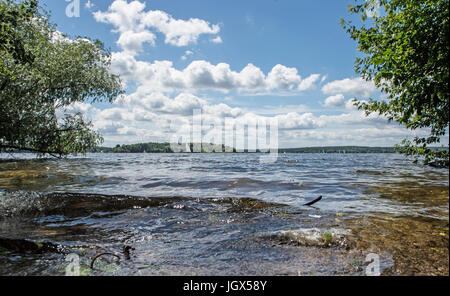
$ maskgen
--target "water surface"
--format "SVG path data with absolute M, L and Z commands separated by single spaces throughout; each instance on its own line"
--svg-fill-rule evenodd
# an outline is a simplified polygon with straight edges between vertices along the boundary
M 280 154 L 276 163 L 259 163 L 260 154 L 89 154 L 85 157 L 72 157 L 65 159 L 35 159 L 28 155 L 3 155 L 0 164 L 0 238 L 46 242 L 65 247 L 63 252 L 27 253 L 23 251 L 0 250 L 0 274 L 64 274 L 67 253 L 79 254 L 85 274 L 154 275 L 242 275 L 365 274 L 365 255 L 375 251 L 381 258 L 381 269 L 386 274 L 448 274 L 448 171 L 412 163 L 411 159 L 395 154 Z M 419 243 L 421 252 L 417 254 L 408 249 L 396 252 L 406 241 Z M 99 258 L 93 271 L 88 267 L 93 257 L 102 252 L 114 253 L 122 258 L 118 261 L 108 254 Z M 322 200 L 311 207 L 303 205 L 321 194 Z M 133 246 L 129 259 L 122 251 L 124 246 Z M 429 265 L 426 270 L 417 269 L 417 260 Z M 447 251 L 447 264 L 438 260 Z M 325 233 L 331 233 L 332 239 L 327 241 Z

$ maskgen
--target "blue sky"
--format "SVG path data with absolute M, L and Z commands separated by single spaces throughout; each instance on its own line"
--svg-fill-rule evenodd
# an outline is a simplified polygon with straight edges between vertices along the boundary
M 105 0 L 80 0 L 79 16 L 69 17 L 66 12 L 68 5 L 76 6 L 78 1 L 40 1 L 51 13 L 51 19 L 60 31 L 72 38 L 83 36 L 101 39 L 114 55 L 111 70 L 122 77 L 127 93 L 114 104 L 79 104 L 67 112 L 83 112 L 103 135 L 107 146 L 118 144 L 154 141 L 169 141 L 173 134 L 187 135 L 192 122 L 192 109 L 200 109 L 204 120 L 218 125 L 225 117 L 244 120 L 276 118 L 278 122 L 279 147 L 346 145 L 390 146 L 413 134 L 395 124 L 387 124 L 384 118 L 366 117 L 348 102 L 353 98 L 364 99 L 381 97 L 374 85 L 359 78 L 352 67 L 358 54 L 355 42 L 348 37 L 339 24 L 340 18 L 355 19 L 347 11 L 347 6 L 355 1 L 304 0 L 213 1 L 199 0 L 192 1 L 158 0 L 147 1 Z

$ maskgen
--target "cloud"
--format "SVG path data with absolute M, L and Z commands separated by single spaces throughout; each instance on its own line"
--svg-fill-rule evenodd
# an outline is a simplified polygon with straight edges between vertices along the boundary
M 300 84 L 302 78 L 298 74 L 297 68 L 291 68 L 278 64 L 276 64 L 268 74 L 267 79 L 267 83 L 270 89 L 276 89 L 274 88 L 282 89 L 292 89 Z
M 94 3 L 93 3 L 89 0 L 88 0 L 85 5 L 86 8 L 90 10 L 91 9 L 95 6 Z
M 373 82 L 371 81 L 367 81 L 359 77 L 351 79 L 347 78 L 346 79 L 333 81 L 326 84 L 322 87 L 322 92 L 328 95 L 345 94 L 349 94 L 358 96 L 363 97 L 368 97 L 377 90 Z
M 298 90 L 301 91 L 313 88 L 314 87 L 314 83 L 320 78 L 320 74 L 313 74 L 306 78 L 307 79 L 302 80 L 298 87 Z
M 295 129 L 311 129 L 324 127 L 325 125 L 320 119 L 316 117 L 311 113 L 305 113 L 301 114 L 294 112 L 289 113 L 275 116 L 278 121 L 279 128 L 283 130 L 284 129 L 290 130 Z
M 140 22 L 143 15 L 143 11 L 145 7 L 145 3 L 142 3 L 138 1 L 133 1 L 129 3 L 124 0 L 115 0 L 109 7 L 107 12 L 98 11 L 93 13 L 94 18 L 99 22 L 108 23 L 113 25 L 117 29 L 113 31 L 121 33 L 129 31 L 136 31 L 146 29 Z
M 99 132 L 105 135 L 115 135 L 119 134 L 118 130 L 124 128 L 125 126 L 121 123 L 106 121 L 99 121 L 97 120 L 94 126 Z
M 360 111 L 355 110 L 337 115 L 325 115 L 317 116 L 309 112 L 302 112 L 302 110 L 275 115 L 257 115 L 252 111 L 245 111 L 239 108 L 234 108 L 222 103 L 216 104 L 210 104 L 207 100 L 188 93 L 183 93 L 170 97 L 157 92 L 148 94 L 137 92 L 125 96 L 110 108 L 102 110 L 96 108 L 86 103 L 76 103 L 68 107 L 66 112 L 83 114 L 93 121 L 94 127 L 106 137 L 106 145 L 112 146 L 118 143 L 130 143 L 156 141 L 169 141 L 174 134 L 189 136 L 194 109 L 200 109 L 205 125 L 202 129 L 204 133 L 208 132 L 211 122 L 216 126 L 222 126 L 224 118 L 233 118 L 232 122 L 236 124 L 247 124 L 253 122 L 267 122 L 271 118 L 278 119 L 279 141 L 282 147 L 294 147 L 314 145 L 392 145 L 404 138 L 414 134 L 398 125 L 390 123 L 383 117 L 373 114 L 367 117 Z M 418 129 L 416 133 L 420 134 L 426 132 Z
M 66 106 L 60 107 L 55 110 L 55 114 L 57 119 L 59 123 L 63 123 L 63 118 L 69 115 L 80 115 L 84 118 L 82 119 L 87 119 L 88 112 L 89 113 L 92 109 L 92 108 L 91 104 L 87 103 L 79 102 L 74 102 L 71 104 Z
M 330 96 L 327 99 L 326 97 L 325 104 L 327 106 L 332 106 L 339 107 L 343 105 L 345 101 L 345 99 L 344 95 L 340 94 L 336 94 L 338 95 Z
M 240 83 L 240 88 L 244 89 L 249 90 L 263 89 L 267 87 L 268 84 L 265 75 L 261 70 L 261 69 L 257 67 L 250 63 L 245 67 L 241 70 L 241 72 L 236 76 L 239 76 Z
M 154 113 L 147 110 L 136 108 L 133 113 L 134 115 L 134 119 L 135 121 L 150 122 L 156 119 L 158 115 Z
M 186 81 L 187 87 L 196 88 L 201 88 L 205 89 L 209 88 L 222 89 L 229 89 L 234 88 L 238 86 L 237 73 L 230 70 L 230 65 L 224 63 L 220 63 L 216 65 L 213 65 L 208 62 L 204 61 L 194 61 L 183 71 Z
M 309 108 L 305 105 L 281 105 L 277 106 L 269 105 L 265 105 L 267 106 L 263 106 L 251 109 L 252 112 L 262 115 L 266 114 L 267 115 L 275 115 L 284 114 L 292 112 L 302 113 L 309 112 Z
M 351 145 L 360 146 L 392 146 L 396 143 L 398 143 L 404 138 L 414 136 L 411 132 L 404 128 L 392 124 L 379 127 L 357 127 L 351 130 L 340 128 L 309 129 L 299 130 L 290 130 L 280 131 L 279 136 L 280 147 L 295 147 L 328 146 L 326 145 L 335 146 Z M 418 131 L 419 134 L 423 134 L 426 131 Z
M 314 87 L 314 83 L 319 79 L 320 75 L 314 74 L 303 80 L 299 74 L 296 68 L 291 68 L 281 65 L 274 66 L 267 76 L 257 67 L 252 64 L 248 64 L 239 72 L 233 71 L 228 63 L 220 63 L 215 65 L 203 60 L 192 61 L 185 69 L 181 70 L 174 69 L 172 61 L 154 61 L 153 63 L 141 61 L 137 61 L 135 57 L 125 52 L 118 53 L 113 53 L 111 69 L 113 73 L 120 75 L 123 79 L 134 81 L 143 88 L 148 91 L 166 92 L 179 91 L 186 91 L 195 92 L 199 90 L 206 89 L 217 90 L 226 92 L 235 89 L 242 91 L 256 92 L 259 91 L 299 91 Z M 189 54 L 187 50 L 185 57 Z
M 201 34 L 217 34 L 221 31 L 219 25 L 211 25 L 204 20 L 196 18 L 191 18 L 187 21 L 174 19 L 173 17 L 162 11 L 157 10 L 153 11 L 149 11 L 142 16 L 142 23 L 147 27 L 153 28 L 164 34 L 166 36 L 165 43 L 177 46 L 185 46 L 191 43 L 196 43 Z
M 202 109 L 206 105 L 206 101 L 188 93 L 181 93 L 173 99 L 167 99 L 164 103 L 159 110 L 162 112 L 173 114 L 178 114 L 188 116 L 193 114 L 193 109 Z
M 120 34 L 117 43 L 124 51 L 112 53 L 111 71 L 121 76 L 124 82 L 131 81 L 137 86 L 149 91 L 160 92 L 195 92 L 208 89 L 226 92 L 236 90 L 253 94 L 259 93 L 298 92 L 313 88 L 321 75 L 313 74 L 303 80 L 299 74 L 297 68 L 276 64 L 266 76 L 261 69 L 250 63 L 239 71 L 232 70 L 228 63 L 219 63 L 215 65 L 203 60 L 192 61 L 185 69 L 179 70 L 174 68 L 172 61 L 156 61 L 150 62 L 137 60 L 136 55 L 142 51 L 145 42 L 154 46 L 157 38 L 156 31 L 164 34 L 166 43 L 178 46 L 184 46 L 192 43 L 196 43 L 200 35 L 205 34 L 216 35 L 210 41 L 216 43 L 222 43 L 221 36 L 216 36 L 220 31 L 220 27 L 197 18 L 190 18 L 186 20 L 175 19 L 164 11 L 156 10 L 146 10 L 145 3 L 138 1 L 115 0 L 106 11 L 98 11 L 93 14 L 97 21 L 114 25 L 114 31 Z M 194 53 L 188 49 L 180 59 L 185 60 Z
M 185 53 L 181 58 L 182 60 L 186 60 L 188 56 L 193 55 L 193 52 L 189 50 L 186 50 Z
M 298 130 L 322 128 L 326 125 L 326 121 L 309 113 L 303 113 L 291 112 L 274 116 L 257 115 L 252 112 L 245 112 L 241 109 L 229 106 L 223 103 L 213 104 L 204 99 L 189 93 L 181 93 L 172 97 L 167 96 L 161 93 L 142 93 L 138 91 L 121 98 L 114 107 L 102 110 L 86 106 L 80 107 L 88 113 L 93 121 L 95 128 L 110 139 L 120 135 L 126 136 L 130 139 L 134 138 L 136 143 L 137 136 L 147 138 L 166 136 L 165 139 L 157 138 L 161 141 L 167 140 L 175 132 L 180 132 L 184 131 L 188 134 L 194 110 L 201 110 L 202 118 L 206 123 L 213 123 L 220 126 L 225 118 L 231 118 L 234 123 L 246 124 L 260 120 L 266 120 L 272 118 L 277 119 L 279 130 Z M 207 124 L 203 129 L 209 128 Z
M 218 44 L 223 43 L 222 38 L 219 36 L 216 37 L 212 39 L 211 38 L 211 42 Z
M 169 97 L 161 93 L 153 92 L 148 93 L 139 91 L 124 97 L 118 102 L 124 107 L 139 110 L 144 110 L 158 114 L 168 114 L 186 116 L 192 116 L 194 109 L 200 110 L 204 113 L 213 115 L 220 118 L 227 117 L 236 117 L 242 115 L 243 111 L 239 108 L 234 108 L 222 103 L 214 105 L 209 104 L 206 100 L 189 93 L 181 93 L 172 98 Z
M 243 114 L 243 113 L 242 109 L 238 108 L 233 108 L 225 104 L 221 103 L 220 104 L 214 105 L 207 105 L 203 107 L 203 109 L 206 113 L 215 115 L 217 117 L 221 118 L 228 117 L 232 117 L 234 118 Z
M 123 50 L 132 53 L 130 54 L 135 54 L 142 51 L 142 47 L 143 43 L 147 42 L 154 46 L 155 42 L 156 36 L 152 33 L 148 31 L 136 32 L 131 31 L 127 31 L 122 33 L 119 38 L 117 42 L 123 49 Z
M 92 107 L 91 104 L 87 103 L 79 102 L 75 102 L 67 106 L 65 106 L 60 110 L 68 114 L 77 114 L 79 113 L 84 114 L 88 112 L 91 108 Z
M 145 11 L 145 2 L 135 1 L 115 0 L 109 7 L 107 11 L 98 11 L 93 14 L 95 19 L 99 22 L 107 23 L 113 25 L 115 28 L 114 32 L 121 33 L 118 44 L 125 50 L 132 48 L 135 49 L 140 49 L 143 43 L 148 42 L 153 45 L 156 38 L 154 33 L 151 30 L 162 33 L 165 37 L 165 43 L 180 47 L 196 43 L 201 34 L 208 34 L 215 35 L 219 33 L 220 29 L 219 25 L 211 24 L 204 20 L 196 18 L 191 18 L 187 20 L 176 19 L 162 10 L 151 10 Z M 221 40 L 219 35 L 213 39 L 213 43 Z
M 125 110 L 121 108 L 115 107 L 111 108 L 110 108 L 99 111 L 97 111 L 96 116 L 97 119 L 107 120 L 116 121 L 114 122 L 125 120 L 129 120 L 134 117 L 134 116 Z
M 354 104 L 353 99 L 348 100 L 345 104 L 345 108 L 349 110 L 357 110 L 357 108 Z
M 372 113 L 368 116 L 366 116 L 364 111 L 353 110 L 348 113 L 343 113 L 339 115 L 321 115 L 319 118 L 322 124 L 335 126 L 340 125 L 360 125 L 381 126 L 385 126 L 389 124 L 389 123 L 386 117 L 378 115 L 379 114 Z

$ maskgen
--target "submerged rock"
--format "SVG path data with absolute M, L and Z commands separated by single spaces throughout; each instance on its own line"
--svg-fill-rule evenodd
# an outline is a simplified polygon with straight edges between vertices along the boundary
M 223 202 L 231 204 L 231 208 L 228 209 L 227 212 L 248 212 L 259 211 L 271 208 L 276 208 L 285 207 L 285 205 L 281 204 L 266 202 L 265 202 L 261 200 L 250 198 L 232 198 L 228 199 L 224 199 Z
M 282 244 L 291 244 L 303 246 L 324 247 L 339 247 L 348 248 L 348 245 L 346 237 L 349 233 L 346 229 L 338 229 L 334 228 L 330 229 L 308 228 L 302 228 L 298 229 L 279 231 L 263 235 L 263 237 L 267 237 L 273 240 L 278 240 Z
M 10 252 L 19 253 L 48 253 L 46 252 L 55 253 L 64 253 L 64 248 L 58 245 L 48 242 L 36 242 L 20 239 L 16 239 L 0 238 L 0 248 Z
M 122 195 L 82 194 L 84 193 L 47 193 L 20 191 L 0 191 L 0 218 L 5 217 L 30 216 L 63 215 L 70 217 L 79 217 L 88 215 L 97 212 L 108 212 L 151 207 L 158 207 L 186 200 L 186 198 L 179 198 L 175 197 L 167 198 L 146 198 L 134 196 Z

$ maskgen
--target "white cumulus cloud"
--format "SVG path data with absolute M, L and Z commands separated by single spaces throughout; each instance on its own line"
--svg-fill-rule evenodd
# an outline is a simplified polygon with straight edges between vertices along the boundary
M 219 63 L 215 65 L 203 60 L 192 61 L 185 69 L 179 70 L 173 67 L 172 61 L 155 61 L 151 63 L 144 61 L 139 61 L 133 56 L 124 51 L 117 53 L 113 53 L 111 69 L 113 73 L 120 75 L 125 80 L 131 80 L 136 82 L 141 87 L 149 91 L 167 92 L 176 91 L 190 91 L 194 92 L 198 90 L 209 89 L 223 91 L 230 91 L 234 89 L 242 91 L 301 91 L 314 87 L 314 83 L 319 79 L 320 75 L 316 74 L 311 75 L 305 79 L 302 79 L 296 68 L 290 68 L 279 64 L 273 67 L 271 71 L 266 75 L 262 71 L 262 70 L 251 63 L 244 67 L 240 72 L 232 70 L 229 64 L 225 63 Z M 189 56 L 191 52 L 187 51 L 183 57 Z
M 185 60 L 189 57 L 187 56 L 193 55 L 193 52 L 189 50 L 187 50 L 186 52 L 185 50 L 185 54 L 180 58 L 183 60 Z
M 313 74 L 303 80 L 301 82 L 298 87 L 298 90 L 302 91 L 305 90 L 310 89 L 314 87 L 314 85 L 320 77 L 320 74 Z
M 327 97 L 325 101 L 325 105 L 328 106 L 332 106 L 339 107 L 343 105 L 345 101 L 345 99 L 344 95 L 340 94 L 338 94 L 336 95 Z
M 219 36 L 216 37 L 212 39 L 211 38 L 211 42 L 218 44 L 223 43 L 223 41 L 221 37 Z
M 156 36 L 152 33 L 148 31 L 136 32 L 131 31 L 127 31 L 122 33 L 119 38 L 117 42 L 123 49 L 125 51 L 129 52 L 133 54 L 140 52 L 142 48 L 143 43 L 147 42 L 154 46 L 155 42 Z
M 346 78 L 347 79 L 333 81 L 326 84 L 322 87 L 322 92 L 328 95 L 345 94 L 349 94 L 364 97 L 368 97 L 377 90 L 373 82 L 371 81 L 367 81 L 359 77 L 354 79 Z
M 97 21 L 110 24 L 115 27 L 114 32 L 120 33 L 118 44 L 125 50 L 133 49 L 135 53 L 141 48 L 143 43 L 148 42 L 153 45 L 156 38 L 154 31 L 164 34 L 165 38 L 165 43 L 177 46 L 186 46 L 193 43 L 196 43 L 201 34 L 206 34 L 217 35 L 220 31 L 219 25 L 210 23 L 204 20 L 197 18 L 191 18 L 187 20 L 176 19 L 164 11 L 158 10 L 145 10 L 146 7 L 145 2 L 136 1 L 115 0 L 109 7 L 107 11 L 98 11 L 94 13 L 94 17 Z M 222 40 L 218 36 L 211 41 L 217 43 Z

